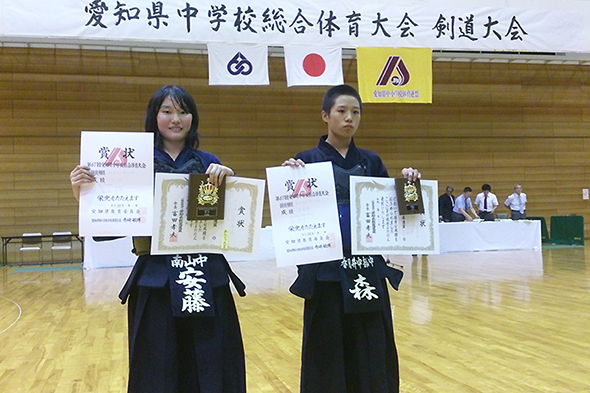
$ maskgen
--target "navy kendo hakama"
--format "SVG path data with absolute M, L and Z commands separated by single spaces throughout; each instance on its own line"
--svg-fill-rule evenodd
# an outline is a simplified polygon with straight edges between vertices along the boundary
M 129 350 L 129 392 L 171 392 L 241 393 L 246 392 L 244 351 L 236 309 L 228 281 L 223 285 L 212 288 L 214 314 L 207 316 L 174 316 L 170 288 L 168 284 L 161 288 L 131 285 L 128 300 Z M 157 260 L 166 259 L 150 256 L 141 256 L 138 261 L 134 270 L 141 270 L 147 259 Z
M 387 171 L 378 155 L 370 151 L 356 148 L 352 140 L 346 157 L 342 157 L 339 152 L 327 143 L 325 136 L 320 139 L 318 147 L 298 154 L 296 158 L 308 163 L 331 161 L 333 165 L 345 258 L 341 261 L 329 261 L 322 263 L 298 266 L 298 277 L 290 289 L 292 293 L 305 298 L 302 357 L 301 393 L 399 393 L 399 372 L 389 297 L 386 281 L 397 290 L 403 274 L 400 270 L 390 268 L 380 255 L 350 256 L 350 220 L 349 175 L 364 176 L 388 177 Z M 363 283 L 369 283 L 373 291 L 367 296 L 354 296 L 355 283 L 362 277 Z

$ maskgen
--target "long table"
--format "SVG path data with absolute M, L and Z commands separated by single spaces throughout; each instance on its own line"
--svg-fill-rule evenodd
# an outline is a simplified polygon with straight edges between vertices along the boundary
M 440 252 L 480 251 L 526 249 L 541 249 L 541 221 L 513 221 L 480 222 L 440 223 Z M 86 239 L 84 268 L 89 269 L 107 267 L 133 266 L 137 256 L 130 252 L 132 248 L 131 237 L 104 242 L 96 242 L 90 238 Z M 230 262 L 241 260 L 265 260 L 274 258 L 274 249 L 272 245 L 272 227 L 262 228 L 260 251 L 256 257 L 229 258 Z
M 440 223 L 440 252 L 488 251 L 499 250 L 534 249 L 541 249 L 541 222 L 532 220 L 521 220 L 517 221 L 507 220 L 503 221 L 477 222 L 462 222 Z
M 133 245 L 131 237 L 124 237 L 106 241 L 96 241 L 91 237 L 86 237 L 86 246 L 83 267 L 86 269 L 114 267 L 120 267 L 133 266 L 138 256 L 132 253 Z
M 17 252 L 25 244 L 24 240 L 34 240 L 35 244 L 38 248 L 39 258 L 38 263 L 52 262 L 62 262 L 60 261 L 54 261 L 52 257 L 46 260 L 44 257 L 45 251 L 52 250 L 53 242 L 57 239 L 61 239 L 60 245 L 63 245 L 68 242 L 71 250 L 72 242 L 77 241 L 80 245 L 79 247 L 81 255 L 76 261 L 83 260 L 84 258 L 84 240 L 77 234 L 73 234 L 65 232 L 61 233 L 47 234 L 32 234 L 28 236 L 19 235 L 9 236 L 2 236 L 2 259 L 1 264 L 5 265 L 9 265 L 9 245 L 14 244 Z M 76 262 L 74 261 L 67 261 L 70 262 Z

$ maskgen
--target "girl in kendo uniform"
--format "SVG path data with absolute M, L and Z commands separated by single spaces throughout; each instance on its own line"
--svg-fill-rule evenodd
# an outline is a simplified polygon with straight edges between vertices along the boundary
M 134 251 L 139 257 L 120 295 L 122 302 L 128 304 L 129 350 L 129 373 L 128 392 L 139 393 L 157 392 L 161 393 L 198 392 L 209 393 L 242 393 L 246 392 L 244 350 L 236 309 L 229 285 L 231 280 L 240 294 L 245 296 L 245 286 L 233 272 L 223 254 L 204 253 L 187 255 L 150 255 L 150 238 L 134 238 Z M 223 165 L 215 155 L 199 150 L 198 114 L 195 102 L 186 89 L 168 84 L 155 92 L 148 105 L 144 131 L 154 133 L 154 167 L 156 172 L 175 173 L 206 173 L 212 185 L 219 185 L 224 177 L 234 175 L 233 170 Z M 79 199 L 81 184 L 94 183 L 94 177 L 87 166 L 78 166 L 69 174 L 74 194 Z

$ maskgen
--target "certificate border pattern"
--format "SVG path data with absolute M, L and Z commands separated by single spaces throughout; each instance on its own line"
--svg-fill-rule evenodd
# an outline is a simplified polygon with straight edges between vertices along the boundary
M 436 219 L 430 220 L 429 224 L 430 244 L 426 247 L 418 247 L 414 246 L 408 247 L 404 247 L 400 245 L 396 245 L 392 247 L 367 247 L 362 244 L 361 237 L 357 234 L 362 233 L 361 220 L 360 196 L 363 190 L 370 190 L 374 189 L 383 190 L 390 188 L 392 193 L 395 195 L 395 182 L 391 186 L 380 184 L 372 179 L 372 181 L 360 182 L 355 183 L 356 198 L 354 202 L 356 209 L 356 218 L 357 236 L 354 240 L 356 244 L 356 249 L 357 253 L 377 253 L 375 252 L 391 253 L 397 251 L 435 251 L 435 244 L 434 223 L 438 224 L 437 216 L 434 216 L 433 186 L 421 184 L 422 191 L 426 192 L 427 200 L 431 202 L 428 205 L 428 214 Z
M 241 248 L 229 246 L 227 249 L 222 249 L 220 245 L 210 244 L 203 244 L 195 245 L 194 249 L 186 246 L 169 246 L 164 242 L 166 221 L 164 220 L 168 206 L 168 202 L 167 197 L 169 189 L 174 186 L 180 186 L 178 187 L 188 186 L 188 177 L 181 179 L 166 179 L 162 181 L 162 195 L 163 207 L 159 220 L 158 243 L 160 251 L 167 251 L 176 252 L 181 249 L 198 252 L 204 249 L 215 250 L 221 253 L 226 252 L 235 252 L 252 253 L 254 246 L 255 219 L 251 220 L 248 228 L 249 240 L 247 245 Z M 251 210 L 255 216 L 257 210 L 258 188 L 254 185 L 237 181 L 230 183 L 226 183 L 226 192 L 230 190 L 245 190 L 250 192 L 251 198 Z

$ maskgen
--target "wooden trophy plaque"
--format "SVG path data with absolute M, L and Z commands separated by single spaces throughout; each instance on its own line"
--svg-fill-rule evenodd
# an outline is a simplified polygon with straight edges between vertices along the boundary
M 424 214 L 424 207 L 421 188 L 419 179 L 413 181 L 402 178 L 395 178 L 395 184 L 398 206 L 400 215 L 419 214 Z

